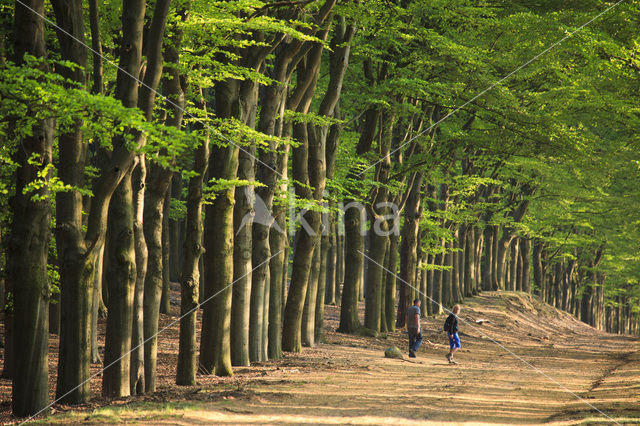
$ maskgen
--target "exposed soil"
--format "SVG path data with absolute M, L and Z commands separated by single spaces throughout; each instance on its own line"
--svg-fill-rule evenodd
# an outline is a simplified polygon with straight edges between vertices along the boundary
M 442 327 L 445 315 L 423 320 L 424 343 L 415 359 L 386 359 L 383 350 L 394 345 L 406 351 L 407 335 L 401 331 L 377 338 L 343 335 L 334 332 L 338 325 L 339 307 L 326 307 L 326 337 L 324 342 L 299 354 L 285 354 L 285 359 L 236 368 L 234 377 L 226 378 L 199 375 L 197 387 L 180 387 L 173 385 L 178 345 L 178 323 L 174 324 L 159 337 L 158 393 L 108 402 L 100 397 L 100 376 L 92 378 L 92 390 L 96 396 L 88 406 L 78 407 L 54 405 L 54 414 L 47 422 L 81 422 L 85 423 L 126 422 L 158 424 L 236 424 L 243 423 L 390 424 L 423 422 L 512 424 L 533 423 L 575 424 L 618 421 L 627 424 L 640 424 L 640 338 L 612 335 L 594 329 L 528 295 L 508 292 L 488 292 L 466 301 L 460 314 L 462 348 L 455 357 L 459 365 L 449 365 L 445 358 L 448 347 Z M 10 382 L 4 378 L 0 383 L 0 423 L 17 422 L 10 415 Z M 52 400 L 54 395 L 57 339 L 52 336 L 50 364 Z M 175 298 L 172 302 L 172 316 L 162 315 L 161 328 L 176 319 L 179 310 Z M 474 323 L 479 319 L 489 320 L 481 325 Z M 91 371 L 99 372 L 101 366 L 95 365 Z

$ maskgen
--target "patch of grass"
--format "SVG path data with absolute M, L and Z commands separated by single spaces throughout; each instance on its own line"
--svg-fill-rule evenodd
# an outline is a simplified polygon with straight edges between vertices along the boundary
M 611 420 L 607 418 L 601 416 L 599 417 L 590 417 L 584 419 L 579 423 L 583 425 L 600 424 L 610 424 Z M 640 424 L 640 417 L 612 417 L 615 421 L 621 424 Z
M 120 406 L 109 406 L 98 408 L 90 412 L 77 411 L 53 415 L 41 420 L 34 422 L 34 424 L 58 424 L 78 422 L 83 422 L 113 424 L 120 423 L 127 420 L 165 420 L 177 417 L 182 417 L 186 411 L 197 410 L 201 409 L 201 404 L 197 402 L 182 401 L 157 403 L 155 402 L 137 402 Z

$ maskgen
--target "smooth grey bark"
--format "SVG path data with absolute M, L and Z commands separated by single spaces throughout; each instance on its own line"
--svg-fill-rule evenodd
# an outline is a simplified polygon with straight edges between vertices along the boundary
M 253 186 L 242 186 L 235 189 L 235 203 L 233 215 L 234 227 L 233 284 L 232 291 L 231 324 L 230 337 L 232 366 L 248 366 L 250 361 L 262 361 L 262 325 L 264 305 L 264 287 L 259 289 L 252 288 L 252 269 L 251 265 L 252 253 L 252 223 L 246 219 L 252 215 L 255 196 Z M 238 179 L 254 181 L 254 165 L 255 147 L 245 147 L 239 154 Z M 252 324 L 257 326 L 250 328 L 250 319 Z
M 389 197 L 389 192 L 386 185 L 388 181 L 391 167 L 390 151 L 395 121 L 395 116 L 390 114 L 384 116 L 382 122 L 383 134 L 378 147 L 378 155 L 380 160 L 376 168 L 376 180 L 382 184 L 375 191 L 368 209 L 373 225 L 369 233 L 370 239 L 368 266 L 368 271 L 366 279 L 365 320 L 365 327 L 375 331 L 381 331 L 381 313 L 384 308 L 382 304 L 383 297 L 383 283 L 387 284 L 385 279 L 384 260 L 389 245 L 389 225 L 387 220 L 391 215 L 391 210 L 386 204 Z
M 133 395 L 145 393 L 144 370 L 144 281 L 146 274 L 148 253 L 146 242 L 144 238 L 143 221 L 146 168 L 144 156 L 139 156 L 132 177 L 132 185 L 134 204 L 134 220 L 133 225 L 136 268 L 136 276 L 134 288 L 131 343 L 132 351 L 130 357 L 130 392 Z
M 535 291 L 534 293 L 540 296 L 544 299 L 544 290 L 545 286 L 544 279 L 544 271 L 542 263 L 542 255 L 543 245 L 539 239 L 534 239 L 533 244 L 532 259 L 533 267 L 533 276 L 535 287 Z
M 424 308 L 420 311 L 423 318 L 427 318 L 427 310 L 426 308 L 429 302 L 428 296 L 427 281 L 427 272 L 426 268 L 427 256 L 426 252 L 421 252 L 420 257 L 420 282 L 418 296 L 421 300 L 421 306 Z
M 182 260 L 184 255 L 182 251 L 183 247 L 182 241 L 181 228 L 182 222 L 169 217 L 169 236 L 170 240 L 169 247 L 170 252 L 169 257 L 170 282 L 180 282 L 182 278 Z M 171 182 L 171 198 L 173 199 L 182 200 L 182 177 L 177 173 L 173 175 Z
M 187 214 L 185 222 L 185 240 L 183 252 L 184 258 L 182 262 L 180 327 L 179 348 L 176 377 L 176 384 L 189 386 L 196 384 L 197 358 L 197 339 L 196 332 L 199 301 L 199 293 L 200 273 L 199 262 L 204 250 L 202 243 L 203 232 L 202 211 L 203 200 L 202 199 L 204 179 L 206 175 L 209 156 L 209 138 L 208 133 L 201 139 L 201 144 L 196 150 L 193 170 L 198 174 L 190 178 L 188 186 L 187 205 Z M 206 104 L 201 92 L 201 107 L 206 113 Z M 199 131 L 205 131 L 201 127 Z
M 322 234 L 320 246 L 319 272 L 317 280 L 317 290 L 314 327 L 314 342 L 320 342 L 323 336 L 324 320 L 325 289 L 327 278 L 327 260 L 329 240 L 328 231 Z M 326 219 L 324 223 L 328 223 L 328 219 Z
M 468 226 L 465 231 L 465 238 L 463 254 L 462 258 L 464 263 L 463 266 L 464 269 L 463 286 L 464 297 L 471 297 L 474 293 L 475 263 L 475 227 L 471 226 Z
M 433 266 L 435 262 L 435 256 L 432 254 L 428 254 L 427 259 L 427 264 L 429 269 L 426 271 L 427 287 L 427 298 L 424 308 L 426 315 L 429 316 L 433 314 L 433 299 L 434 273 Z
M 459 259 L 460 259 L 458 251 L 460 249 L 459 242 L 459 238 L 460 240 L 458 229 L 454 233 L 454 238 L 452 242 L 452 246 L 453 250 L 452 255 L 452 292 L 454 303 L 462 302 L 463 298 L 460 283 L 460 265 Z
M 474 280 L 473 284 L 474 294 L 480 293 L 482 289 L 482 270 L 483 266 L 482 259 L 482 255 L 484 248 L 484 234 L 479 228 L 475 228 L 474 232 L 475 234 L 475 265 L 473 270 L 475 274 Z
M 361 325 L 358 316 L 358 307 L 360 283 L 363 279 L 364 261 L 363 253 L 365 249 L 364 240 L 366 213 L 359 203 L 352 198 L 347 198 L 343 207 L 343 215 L 344 237 L 341 241 L 340 249 L 343 280 L 342 285 L 339 332 L 348 333 L 354 333 Z M 362 155 L 370 150 L 377 130 L 381 112 L 373 107 L 367 110 L 364 115 L 363 127 L 356 149 L 356 155 Z M 357 180 L 359 172 L 355 169 L 348 174 L 350 179 Z M 356 193 L 359 189 L 353 189 Z
M 522 285 L 523 285 L 524 274 L 523 267 L 523 254 L 522 252 L 523 238 L 519 238 L 518 257 L 516 267 L 516 291 L 523 291 Z
M 531 239 L 527 238 L 521 238 L 520 249 L 522 261 L 522 282 L 521 287 L 522 291 L 529 293 L 531 292 L 531 274 L 530 270 L 531 256 Z
M 235 188 L 229 187 L 216 193 L 214 201 L 206 207 L 204 237 L 205 246 L 204 261 L 204 299 L 211 300 L 203 305 L 202 334 L 200 346 L 200 367 L 205 373 L 226 376 L 232 375 L 230 344 L 230 333 L 232 294 L 231 285 L 233 281 L 233 241 L 234 237 L 233 220 L 233 208 L 235 201 Z M 209 158 L 209 179 L 219 179 L 231 180 L 237 177 L 239 150 L 238 146 L 213 146 Z M 241 117 L 239 81 L 233 80 L 219 82 L 215 87 L 216 115 L 221 118 Z
M 344 280 L 341 297 L 340 322 L 338 332 L 348 333 L 352 333 L 361 327 L 360 321 L 358 315 L 358 289 L 359 283 L 362 277 L 364 258 L 362 253 L 364 250 L 364 241 L 362 228 L 365 220 L 365 212 L 363 208 L 358 205 L 348 205 L 345 206 L 344 217 L 345 234 L 344 241 Z
M 336 302 L 339 303 L 342 297 L 342 288 L 344 281 L 344 227 L 340 223 L 336 223 L 336 227 L 338 231 L 336 238 L 336 253 L 337 265 L 336 269 L 335 292 Z
M 484 230 L 484 254 L 482 259 L 483 263 L 482 268 L 482 290 L 488 291 L 492 289 L 493 276 L 492 272 L 493 254 L 493 234 L 491 226 L 486 226 Z
M 498 262 L 499 248 L 500 226 L 496 225 L 491 226 L 492 238 L 491 276 L 492 280 L 490 289 L 495 291 L 499 289 L 498 267 L 497 269 Z
M 162 290 L 160 302 L 160 314 L 170 314 L 170 282 L 169 269 L 170 265 L 169 260 L 170 254 L 169 247 L 170 243 L 169 222 L 169 215 L 171 195 L 169 190 L 172 173 L 167 173 L 169 184 L 166 191 L 164 201 L 162 207 L 163 210 L 162 219 Z
M 461 224 L 458 228 L 457 232 L 456 247 L 459 250 L 456 252 L 457 260 L 458 281 L 457 285 L 458 285 L 460 301 L 462 301 L 465 294 L 465 289 L 464 285 L 465 277 L 465 255 L 466 249 L 467 231 L 467 227 L 465 224 Z
M 143 317 L 144 345 L 144 376 L 146 392 L 154 392 L 156 388 L 157 338 L 161 297 L 164 284 L 163 273 L 164 258 L 163 253 L 163 241 L 164 205 L 171 175 L 170 171 L 153 162 L 148 162 L 148 170 L 145 193 L 143 219 L 143 229 L 148 251 L 146 274 L 144 280 Z M 175 39 L 179 40 L 180 34 L 175 35 L 172 43 L 163 44 L 165 28 L 171 0 L 158 0 L 155 5 L 150 28 L 145 43 L 145 52 L 148 59 L 144 82 L 140 89 L 139 107 L 145 114 L 148 121 L 152 119 L 155 91 L 164 73 L 171 77 L 163 79 L 163 92 L 173 102 L 168 105 L 169 113 L 165 124 L 180 129 L 184 103 L 184 95 L 176 65 L 178 61 L 177 48 Z
M 105 277 L 109 290 L 108 313 L 105 340 L 104 367 L 102 385 L 102 395 L 108 398 L 117 398 L 130 395 L 130 354 L 132 335 L 133 307 L 133 301 L 136 278 L 136 263 L 133 225 L 134 221 L 133 194 L 131 186 L 131 173 L 127 173 L 113 195 L 109 209 L 107 243 L 105 247 Z
M 258 361 L 265 359 L 263 340 L 264 301 L 265 287 L 258 289 L 252 287 L 252 221 L 246 220 L 254 214 L 255 192 L 253 185 L 236 188 L 233 217 L 234 225 L 233 280 L 231 318 L 231 353 L 232 365 L 249 365 L 249 361 Z M 240 87 L 240 118 L 249 128 L 254 128 L 256 124 L 256 118 L 258 98 L 258 83 L 254 81 L 244 81 Z M 255 178 L 255 157 L 256 153 L 255 142 L 239 151 L 237 178 L 252 182 Z M 259 52 L 252 52 L 249 56 L 254 68 L 260 70 L 264 61 Z
M 305 298 L 302 316 L 301 342 L 303 346 L 310 347 L 315 346 L 315 324 L 318 288 L 318 281 L 320 273 L 320 257 L 321 253 L 320 240 L 320 236 L 317 236 L 312 258 L 311 261 L 311 269 L 309 275 L 309 282 L 307 286 L 307 293 Z
M 517 285 L 516 281 L 517 279 L 517 261 L 519 254 L 518 248 L 519 244 L 519 238 L 514 238 L 510 245 L 509 271 L 508 278 L 508 289 L 515 292 Z
M 417 240 L 421 210 L 421 199 L 420 192 L 424 176 L 424 172 L 416 172 L 416 175 L 409 190 L 404 212 L 404 223 L 401 233 L 400 258 L 400 271 L 399 278 L 400 292 L 396 320 L 396 328 L 401 328 L 405 326 L 405 318 L 406 310 L 409 306 L 411 302 L 407 296 L 409 292 L 408 283 L 413 285 L 412 280 L 417 263 L 416 254 L 418 241 Z
M 398 254 L 399 236 L 394 233 L 390 234 L 389 242 L 387 270 L 385 277 L 385 312 L 386 328 L 389 333 L 395 331 L 395 304 L 397 288 L 396 283 L 396 276 L 398 260 Z M 389 230 L 394 228 L 393 219 L 389 219 Z
M 442 283 L 443 298 L 442 302 L 446 308 L 451 309 L 455 302 L 454 298 L 453 289 L 453 285 L 452 281 L 453 277 L 453 257 L 454 259 L 453 252 L 454 247 L 452 241 L 447 241 L 445 244 L 445 250 L 443 264 L 446 268 L 443 272 L 443 285 Z
M 102 363 L 102 360 L 99 353 L 98 342 L 98 318 L 107 318 L 107 309 L 103 299 L 103 270 L 104 246 L 99 251 L 96 259 L 94 275 L 94 283 L 92 309 L 92 314 L 91 319 L 92 323 L 91 336 L 91 364 Z
M 48 316 L 50 286 L 47 274 L 48 247 L 50 235 L 51 201 L 47 185 L 37 191 L 24 193 L 23 189 L 31 182 L 38 178 L 38 173 L 52 162 L 54 122 L 50 118 L 34 122 L 31 134 L 20 139 L 21 149 L 16 150 L 15 159 L 19 166 L 15 175 L 15 195 L 11 206 L 12 220 L 7 253 L 7 275 L 8 287 L 12 290 L 14 303 L 12 319 L 15 330 L 11 344 L 14 351 L 12 375 L 12 409 L 14 416 L 23 417 L 35 414 L 43 410 L 48 413 L 49 398 L 48 393 L 48 351 L 49 347 Z M 46 57 L 43 20 L 21 4 L 16 3 L 14 15 L 14 33 L 23 37 L 16 37 L 14 47 L 15 63 L 22 66 L 25 53 L 40 58 Z M 27 0 L 26 5 L 44 15 L 44 2 L 40 0 Z M 39 157 L 38 164 L 28 162 L 33 154 Z M 32 200 L 33 195 L 42 196 L 39 201 Z
M 434 257 L 434 264 L 436 268 L 434 271 L 432 299 L 432 314 L 439 314 L 443 312 L 442 306 L 443 302 L 443 278 L 444 274 L 442 268 L 444 264 L 444 258 L 445 242 L 441 240 L 440 250 Z
M 282 358 L 282 317 L 284 305 L 284 294 L 287 270 L 288 250 L 286 250 L 286 234 L 283 232 L 270 232 L 269 239 L 270 251 L 272 256 L 269 261 L 269 278 L 270 286 L 269 309 L 268 342 L 268 355 L 269 359 L 278 359 Z M 274 209 L 274 216 L 280 229 L 284 230 L 286 226 L 285 218 L 286 212 L 284 206 Z M 287 155 L 283 153 L 281 163 L 286 165 L 286 159 Z M 286 175 L 286 167 L 278 169 L 285 171 L 284 177 Z
M 327 268 L 326 271 L 325 296 L 325 304 L 332 305 L 336 305 L 336 287 L 338 264 L 338 258 L 337 254 L 338 250 L 337 241 L 337 227 L 333 220 L 330 224 L 330 233 L 328 237 L 328 244 L 329 246 L 327 254 L 326 263 Z

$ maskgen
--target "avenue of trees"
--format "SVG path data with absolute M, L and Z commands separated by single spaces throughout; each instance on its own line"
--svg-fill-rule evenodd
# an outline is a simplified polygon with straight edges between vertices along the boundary
M 180 344 L 175 383 L 193 386 L 197 374 L 233 375 L 233 367 L 281 357 L 322 341 L 324 305 L 340 304 L 340 332 L 373 335 L 404 327 L 404 312 L 416 296 L 423 299 L 424 315 L 434 315 L 482 291 L 526 291 L 600 329 L 618 333 L 640 333 L 640 109 L 640 5 L 630 1 L 614 6 L 606 1 L 370 0 L 213 1 L 209 0 L 1 0 L 0 5 L 0 303 L 4 325 L 4 376 L 13 380 L 12 408 L 17 417 L 45 413 L 49 404 L 49 335 L 59 335 L 56 398 L 69 405 L 89 402 L 90 365 L 102 364 L 102 394 L 109 398 L 155 392 L 160 316 L 170 311 L 170 282 L 180 282 Z M 97 347 L 98 319 L 107 319 L 104 352 Z M 198 340 L 196 318 L 201 309 L 203 326 Z M 365 301 L 364 323 L 358 317 L 358 303 Z

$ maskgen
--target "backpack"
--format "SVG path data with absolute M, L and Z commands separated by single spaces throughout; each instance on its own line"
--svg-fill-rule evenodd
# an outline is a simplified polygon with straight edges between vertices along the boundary
M 444 331 L 450 331 L 452 323 L 452 318 L 453 318 L 450 314 L 445 321 L 443 327 Z

